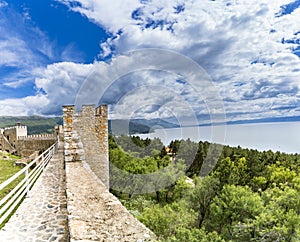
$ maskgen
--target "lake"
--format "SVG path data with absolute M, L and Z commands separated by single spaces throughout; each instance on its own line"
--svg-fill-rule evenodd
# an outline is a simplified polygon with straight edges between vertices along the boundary
M 201 140 L 232 146 L 240 146 L 244 148 L 253 148 L 261 151 L 268 150 L 279 151 L 289 153 L 300 153 L 300 122 L 275 122 L 271 123 L 257 123 L 247 124 L 229 125 L 184 127 L 180 128 L 164 129 L 156 129 L 153 133 L 145 134 L 139 134 L 140 137 L 145 138 L 147 137 L 152 138 L 159 137 L 165 145 L 169 144 L 171 140 L 179 139 L 185 139 L 189 138 L 192 140 L 197 142 Z

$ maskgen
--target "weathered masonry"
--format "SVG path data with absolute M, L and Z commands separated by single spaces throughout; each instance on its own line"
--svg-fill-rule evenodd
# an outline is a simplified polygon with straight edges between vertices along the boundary
M 33 152 L 38 151 L 43 151 L 50 147 L 50 146 L 56 142 L 57 138 L 57 134 L 47 134 L 31 135 L 27 135 L 27 126 L 24 126 L 19 123 L 18 122 L 15 126 L 6 128 L 4 129 L 0 129 L 0 150 L 6 151 L 10 153 L 19 155 L 23 157 L 30 156 Z
M 109 242 L 120 241 L 136 242 L 139 241 L 155 241 L 155 235 L 147 228 L 130 214 L 117 198 L 109 192 L 108 128 L 107 105 L 102 105 L 96 108 L 94 105 L 84 105 L 81 112 L 76 113 L 75 105 L 63 107 L 64 137 L 64 159 L 65 163 L 68 222 L 70 241 L 105 241 Z
M 155 235 L 139 221 L 131 215 L 116 197 L 109 192 L 108 134 L 107 105 L 96 107 L 91 105 L 85 105 L 78 114 L 75 110 L 75 106 L 63 106 L 63 113 L 64 128 L 62 133 L 62 127 L 56 129 L 55 135 L 59 138 L 57 142 L 58 149 L 57 153 L 49 162 L 28 196 L 20 206 L 16 212 L 0 231 L 0 241 L 84 241 L 88 242 L 97 241 L 104 241 L 108 242 L 123 241 L 133 242 L 142 241 L 156 241 Z M 36 136 L 39 143 L 44 136 Z
M 93 105 L 82 105 L 82 111 L 78 113 L 75 112 L 75 108 L 74 104 L 69 106 L 64 106 L 63 109 L 64 137 L 64 148 L 65 162 L 85 162 L 96 176 L 104 183 L 107 188 L 109 188 L 109 169 L 108 146 L 108 128 L 107 109 L 107 105 L 101 105 L 97 108 Z

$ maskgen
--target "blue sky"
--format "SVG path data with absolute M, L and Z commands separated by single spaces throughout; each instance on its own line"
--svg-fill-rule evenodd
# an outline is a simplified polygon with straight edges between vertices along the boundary
M 18 1 L 0 2 L 1 31 L 3 38 L 2 42 L 3 63 L 0 67 L 2 80 L 0 97 L 1 99 L 14 98 L 20 98 L 36 94 L 35 80 L 36 76 L 34 72 L 34 68 L 43 68 L 54 63 L 68 61 L 78 63 L 91 63 L 98 58 L 98 55 L 101 51 L 99 43 L 107 38 L 108 36 L 103 28 L 91 22 L 85 17 L 78 13 L 70 11 L 68 7 L 55 1 L 48 0 L 44 1 L 29 1 Z M 20 49 L 14 49 L 14 40 L 21 44 Z M 14 59 L 10 62 L 9 57 L 14 54 Z M 6 60 L 5 53 L 9 52 Z M 7 44 L 8 40 L 11 44 Z
M 168 118 L 180 115 L 188 119 L 196 116 L 199 123 L 207 123 L 212 115 L 226 117 L 226 121 L 255 120 L 279 120 L 284 117 L 293 117 L 295 121 L 300 115 L 300 1 L 290 0 L 269 1 L 223 0 L 204 0 L 200 1 L 186 0 L 165 1 L 161 0 L 76 0 L 27 0 L 22 2 L 14 0 L 0 0 L 0 115 L 59 115 L 63 104 L 74 104 L 79 93 L 83 93 L 87 96 L 94 96 L 110 105 L 110 117 L 115 118 L 155 118 L 159 117 Z M 195 80 L 191 83 L 192 74 L 184 77 L 184 67 L 179 68 L 172 73 L 165 71 L 156 64 L 156 69 L 143 70 L 131 72 L 133 58 L 126 52 L 145 49 L 153 48 L 175 52 L 196 62 L 210 78 L 210 85 L 218 92 L 210 92 L 210 87 L 202 85 L 200 93 L 194 89 Z M 111 79 L 113 68 L 128 69 L 128 73 L 116 79 Z M 92 88 L 85 90 L 85 82 L 93 82 Z M 217 107 L 215 103 L 221 100 L 223 105 Z M 174 67 L 180 63 L 179 59 L 174 60 Z

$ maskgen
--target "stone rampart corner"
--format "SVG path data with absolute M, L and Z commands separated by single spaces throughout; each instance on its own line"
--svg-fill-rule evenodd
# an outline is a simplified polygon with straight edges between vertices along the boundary
M 109 170 L 108 147 L 108 130 L 107 109 L 107 105 L 101 105 L 97 108 L 93 105 L 83 105 L 81 111 L 76 114 L 76 108 L 73 104 L 68 106 L 63 106 L 64 141 L 64 146 L 65 162 L 86 162 L 97 177 L 104 183 L 108 190 L 109 187 Z

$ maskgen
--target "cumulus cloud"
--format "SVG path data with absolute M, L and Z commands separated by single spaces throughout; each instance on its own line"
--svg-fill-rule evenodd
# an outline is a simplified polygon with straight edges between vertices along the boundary
M 186 116 L 193 114 L 200 118 L 213 113 L 218 114 L 222 113 L 218 100 L 213 98 L 214 91 L 201 80 L 197 80 L 197 91 L 187 85 L 196 82 L 192 74 L 185 72 L 186 67 L 176 60 L 168 60 L 173 66 L 170 73 L 146 70 L 143 66 L 125 52 L 145 48 L 159 48 L 178 52 L 192 59 L 208 73 L 222 98 L 228 120 L 232 120 L 300 115 L 299 104 L 300 59 L 297 55 L 300 48 L 300 29 L 298 20 L 300 16 L 300 8 L 296 8 L 288 14 L 284 13 L 285 5 L 291 4 L 292 0 L 268 1 L 226 0 L 216 1 L 204 0 L 200 1 L 188 0 L 165 1 L 159 0 L 146 1 L 134 0 L 130 1 L 118 0 L 113 1 L 83 0 L 58 0 L 73 10 L 80 13 L 105 29 L 112 36 L 101 43 L 102 57 L 113 55 L 111 62 L 95 62 L 89 65 L 83 65 L 66 62 L 49 65 L 45 70 L 41 72 L 35 82 L 40 93 L 48 102 L 40 112 L 47 114 L 58 112 L 59 105 L 67 103 L 97 102 L 101 100 L 111 105 L 111 116 L 120 117 L 125 115 L 129 108 L 136 117 L 166 117 L 172 114 Z M 166 58 L 158 58 L 155 67 L 160 65 L 164 71 Z M 141 56 L 140 60 L 146 63 L 149 56 Z M 8 60 L 14 61 L 14 56 L 6 53 Z M 130 69 L 135 73 L 121 72 Z M 147 67 L 150 69 L 154 66 L 149 62 Z M 144 71 L 137 71 L 140 64 Z
M 35 79 L 36 86 L 38 90 L 48 101 L 47 105 L 45 105 L 41 110 L 41 114 L 48 115 L 61 113 L 61 109 L 62 105 L 70 104 L 74 104 L 76 96 L 82 83 L 88 76 L 91 72 L 93 65 L 78 64 L 70 62 L 63 62 L 50 65 L 40 74 L 41 77 Z
M 18 116 L 39 115 L 43 112 L 44 108 L 49 104 L 49 100 L 46 96 L 39 94 L 35 96 L 29 96 L 24 98 L 16 99 L 10 99 L 0 100 L 0 107 L 1 105 L 0 115 Z
M 155 118 L 186 117 L 186 119 L 193 117 L 195 110 L 207 110 L 204 102 L 199 95 L 193 88 L 182 81 L 182 77 L 175 74 L 157 70 L 146 70 L 138 72 L 130 73 L 113 83 L 102 98 L 103 102 L 115 104 L 111 108 L 111 118 L 125 118 L 129 119 L 134 118 L 144 118 L 148 119 Z M 121 86 L 126 88 L 120 89 Z
M 117 0 L 109 4 L 104 1 L 89 1 L 81 0 L 77 1 L 63 0 L 74 11 L 79 12 L 108 30 L 113 36 L 102 44 L 106 54 L 114 53 L 116 55 L 135 49 L 153 47 L 174 50 L 192 58 L 204 68 L 215 82 L 224 101 L 228 119 L 257 118 L 279 116 L 300 115 L 295 107 L 299 102 L 299 88 L 300 62 L 299 58 L 295 53 L 299 47 L 299 30 L 298 20 L 300 16 L 300 9 L 296 8 L 290 13 L 282 15 L 285 5 L 291 4 L 292 0 L 271 1 L 267 2 L 242 0 L 204 1 L 181 0 L 173 1 L 154 0 L 150 1 L 127 1 Z M 132 100 L 147 102 L 139 97 L 138 92 L 133 95 Z M 202 108 L 198 108 L 197 112 L 201 113 Z M 130 102 L 132 106 L 134 101 Z
M 84 0 L 77 1 L 61 0 L 57 1 L 69 6 L 69 8 L 86 16 L 93 21 L 106 27 L 109 31 L 113 33 L 117 33 L 121 29 L 133 23 L 131 16 L 131 11 L 137 8 L 142 5 L 139 0 L 124 1 L 120 0 L 111 1 L 109 0 L 94 1 Z
M 41 69 L 36 74 L 37 78 L 35 80 L 36 89 L 37 94 L 34 96 L 29 96 L 18 99 L 10 99 L 0 100 L 0 107 L 1 105 L 0 115 L 53 115 L 61 114 L 61 106 L 69 104 L 74 104 L 76 97 L 81 85 L 91 72 L 93 69 L 93 65 L 78 64 L 70 62 L 62 62 L 48 65 L 46 69 Z
M 194 118 L 195 112 L 200 113 L 206 111 L 206 113 L 213 110 L 220 113 L 224 112 L 221 100 L 214 85 L 205 71 L 194 61 L 184 56 L 177 53 L 160 49 L 144 49 L 117 56 L 109 63 L 99 62 L 94 64 L 95 68 L 85 81 L 79 92 L 77 94 L 76 105 L 79 106 L 86 103 L 93 103 L 97 104 L 99 102 L 111 104 L 111 118 L 118 118 L 125 117 L 126 113 L 132 118 L 141 117 L 143 112 L 146 118 L 155 117 L 166 117 L 165 108 L 170 112 L 188 118 Z M 152 113 L 149 113 L 149 108 L 155 108 Z

